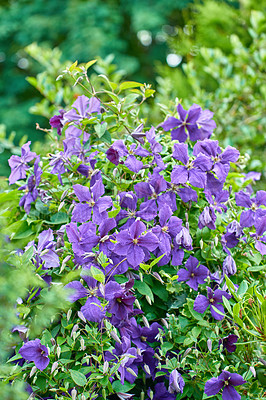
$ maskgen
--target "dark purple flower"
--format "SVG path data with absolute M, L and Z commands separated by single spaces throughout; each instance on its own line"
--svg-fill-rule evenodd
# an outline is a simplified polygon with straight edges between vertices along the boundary
M 27 178 L 26 177 L 26 172 L 29 168 L 28 164 L 27 163 L 31 161 L 36 157 L 36 153 L 30 151 L 30 146 L 31 142 L 30 141 L 26 143 L 21 147 L 21 157 L 14 155 L 12 155 L 8 161 L 9 165 L 11 169 L 11 173 L 9 177 L 9 184 L 12 184 L 19 180 Z
M 183 391 L 185 384 L 184 380 L 179 372 L 175 369 L 170 373 L 169 382 L 169 387 L 168 389 L 169 393 L 183 393 Z
M 25 359 L 29 361 L 33 361 L 38 369 L 42 371 L 48 366 L 50 359 L 49 361 L 48 354 L 48 350 L 46 346 L 42 345 L 40 340 L 39 339 L 35 339 L 28 342 L 23 345 L 19 351 L 20 355 Z
M 114 317 L 120 320 L 127 318 L 129 313 L 133 311 L 133 305 L 135 301 L 135 297 L 131 294 L 130 290 L 134 284 L 134 280 L 130 281 L 123 287 L 114 281 L 110 281 L 106 284 L 105 289 L 105 297 L 109 302 L 107 310 L 114 315 Z
M 106 153 L 107 159 L 117 166 L 120 162 L 120 158 L 126 156 L 128 153 L 128 151 L 123 141 L 124 140 L 116 140 L 109 148 Z
M 49 121 L 50 124 L 52 128 L 57 128 L 57 134 L 61 136 L 62 129 L 64 125 L 63 126 L 63 121 L 65 112 L 62 108 L 60 111 L 59 109 L 59 115 L 56 115 L 52 117 Z
M 262 205 L 266 206 L 266 191 L 261 190 L 257 192 L 255 197 L 251 198 L 250 199 L 250 195 L 242 191 L 235 194 L 236 205 L 243 207 L 248 208 L 248 210 L 242 212 L 240 218 L 240 225 L 243 227 L 250 227 L 254 225 L 256 220 L 266 214 L 266 210 L 258 208 Z
M 158 239 L 153 233 L 149 231 L 144 235 L 142 234 L 146 231 L 146 227 L 144 223 L 138 220 L 133 223 L 129 229 L 124 230 L 120 232 L 116 235 L 117 243 L 114 252 L 119 255 L 126 255 L 129 262 L 133 268 L 136 268 L 139 264 L 143 262 L 146 256 L 149 256 L 149 251 L 153 251 L 157 248 L 158 244 Z
M 197 290 L 198 290 L 198 285 L 200 284 L 204 284 L 209 272 L 208 268 L 202 265 L 199 265 L 199 262 L 196 257 L 190 256 L 187 261 L 185 265 L 185 269 L 181 269 L 177 272 L 178 276 L 178 282 L 183 282 L 185 281 L 192 289 Z
M 177 109 L 179 115 L 178 119 L 174 117 L 169 117 L 162 125 L 163 129 L 166 131 L 172 130 L 171 135 L 172 140 L 179 140 L 179 142 L 185 142 L 189 133 L 191 140 L 196 140 L 197 134 L 199 130 L 197 123 L 199 117 L 201 112 L 201 107 L 192 107 L 187 111 L 178 103 Z
M 239 223 L 235 220 L 234 219 L 226 228 L 226 232 L 222 237 L 222 242 L 224 247 L 232 248 L 238 245 L 239 240 L 243 234 L 243 231 Z
M 223 370 L 221 374 L 216 378 L 212 378 L 206 382 L 204 390 L 205 394 L 209 396 L 215 395 L 220 392 L 221 389 L 223 389 L 222 398 L 224 400 L 241 400 L 241 397 L 234 387 L 247 383 L 239 374 L 235 373 L 231 373 L 228 371 Z
M 237 349 L 236 348 L 235 342 L 236 344 L 238 340 L 238 336 L 233 334 L 231 334 L 219 340 L 219 347 L 220 347 L 222 343 L 224 349 L 225 348 L 226 348 L 228 352 L 232 353 L 233 352 Z
M 165 386 L 163 382 L 159 383 L 157 383 L 154 387 L 154 389 L 151 395 L 151 390 L 148 390 L 148 393 L 149 399 L 156 400 L 175 400 L 176 396 L 177 395 L 169 393 Z
M 228 299 L 231 299 L 231 295 L 226 292 L 219 289 L 217 289 L 214 291 L 209 287 L 207 287 L 207 297 L 203 295 L 198 295 L 194 303 L 193 310 L 203 314 L 209 306 L 212 316 L 217 320 L 221 320 L 224 318 L 224 314 L 223 301 L 222 296 L 223 296 Z M 215 307 L 220 313 L 217 312 L 214 308 Z
M 237 269 L 236 264 L 232 256 L 231 255 L 227 255 L 227 256 L 223 262 L 223 274 L 228 276 L 233 275 L 237 272 Z

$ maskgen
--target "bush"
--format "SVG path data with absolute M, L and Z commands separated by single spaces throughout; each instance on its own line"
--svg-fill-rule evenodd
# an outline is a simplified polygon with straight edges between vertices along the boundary
M 49 120 L 52 128 L 48 133 L 49 153 L 40 156 L 30 150 L 30 142 L 22 146 L 21 156 L 12 156 L 9 161 L 11 172 L 9 183 L 18 187 L 6 189 L 0 196 L 3 207 L 1 215 L 9 221 L 3 231 L 20 251 L 12 252 L 7 261 L 20 274 L 20 269 L 33 271 L 29 282 L 22 280 L 22 291 L 14 309 L 12 341 L 8 363 L 11 367 L 4 370 L 4 382 L 19 385 L 25 381 L 32 398 L 85 400 L 97 398 L 186 399 L 222 398 L 248 399 L 262 399 L 265 369 L 263 357 L 265 350 L 265 304 L 263 288 L 266 218 L 266 192 L 260 191 L 254 194 L 250 185 L 260 178 L 256 172 L 244 173 L 245 159 L 232 146 L 220 147 L 218 141 L 209 139 L 216 125 L 209 110 L 203 110 L 194 103 L 187 112 L 179 102 L 176 113 L 156 122 L 157 128 L 144 126 L 142 103 L 155 93 L 149 86 L 134 82 L 115 83 L 104 76 L 96 77 L 100 84 L 93 85 L 86 70 L 93 65 L 93 61 L 85 65 L 75 63 L 61 74 L 62 81 L 71 78 L 83 91 L 73 104 L 62 109 Z

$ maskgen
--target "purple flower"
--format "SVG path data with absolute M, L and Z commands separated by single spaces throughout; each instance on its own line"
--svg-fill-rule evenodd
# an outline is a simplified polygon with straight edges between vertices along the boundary
M 57 128 L 57 132 L 61 137 L 61 134 L 63 126 L 63 121 L 65 112 L 62 108 L 60 111 L 59 109 L 59 115 L 56 115 L 52 117 L 49 121 L 50 124 L 52 128 Z
M 109 302 L 107 310 L 114 315 L 115 318 L 120 320 L 127 319 L 129 313 L 133 312 L 133 305 L 135 301 L 135 297 L 131 294 L 130 290 L 134 284 L 134 280 L 132 280 L 127 282 L 123 287 L 116 282 L 112 281 L 108 282 L 105 287 L 105 297 Z
M 207 396 L 211 396 L 217 394 L 223 388 L 222 399 L 225 400 L 241 400 L 241 397 L 234 387 L 247 383 L 239 374 L 235 373 L 231 373 L 228 371 L 223 370 L 221 374 L 216 378 L 212 378 L 206 382 L 205 386 L 204 391 Z
M 170 373 L 169 382 L 169 387 L 168 389 L 169 393 L 183 393 L 183 391 L 185 384 L 184 380 L 179 372 L 175 369 Z
M 197 157 L 199 158 L 192 162 L 189 161 L 188 150 L 188 145 L 183 143 L 174 143 L 173 159 L 174 158 L 182 162 L 185 165 L 178 165 L 173 168 L 171 175 L 171 182 L 174 184 L 185 184 L 188 182 L 193 186 L 201 188 L 204 188 L 206 183 L 206 168 L 210 163 L 209 167 L 211 170 L 212 164 L 206 156 L 200 155 Z
M 223 245 L 229 248 L 233 248 L 233 247 L 237 246 L 238 243 L 240 238 L 243 234 L 243 231 L 239 223 L 235 220 L 234 219 L 226 228 L 226 232 L 222 237 L 222 241 Z
M 189 229 L 185 227 L 182 227 L 182 228 L 177 234 L 175 238 L 176 244 L 184 248 L 189 251 L 190 251 L 193 249 L 192 244 L 192 239 L 189 232 Z
M 28 164 L 27 163 L 31 161 L 36 157 L 36 153 L 30 151 L 30 146 L 31 142 L 30 141 L 26 143 L 21 147 L 21 157 L 14 155 L 12 155 L 8 161 L 11 169 L 11 173 L 9 177 L 9 184 L 12 184 L 19 180 L 27 178 L 26 177 L 26 172 L 29 168 Z
M 250 198 L 250 195 L 242 191 L 235 194 L 236 205 L 243 207 L 248 208 L 248 210 L 242 212 L 240 218 L 240 225 L 243 227 L 250 227 L 254 225 L 257 219 L 261 217 L 266 214 L 266 210 L 258 208 L 262 205 L 266 206 L 266 191 L 261 190 L 256 193 L 256 195 L 254 198 Z
M 186 282 L 192 289 L 197 290 L 198 290 L 198 285 L 200 284 L 204 284 L 204 282 L 207 277 L 209 272 L 208 268 L 202 265 L 199 265 L 199 262 L 196 257 L 190 256 L 187 261 L 185 265 L 186 269 L 181 268 L 178 272 L 178 282 L 182 282 L 186 281 Z
M 228 254 L 223 263 L 223 274 L 228 276 L 233 275 L 237 272 L 237 269 L 236 264 L 232 256 Z
M 203 314 L 209 306 L 212 316 L 217 320 L 222 320 L 224 317 L 224 309 L 222 304 L 223 302 L 222 296 L 226 297 L 227 299 L 231 298 L 231 294 L 230 296 L 227 292 L 217 289 L 214 291 L 209 287 L 207 287 L 207 297 L 203 295 L 198 295 L 196 299 L 195 300 L 193 308 L 194 310 L 195 311 Z M 221 313 L 219 313 L 214 309 L 216 309 Z
M 97 98 L 93 97 L 89 99 L 89 98 L 84 95 L 80 95 L 77 99 L 72 105 L 72 109 L 64 114 L 64 122 L 73 122 L 80 123 L 83 119 L 91 117 L 90 116 L 90 114 L 95 113 L 100 113 L 100 102 Z
M 266 255 L 266 237 L 264 234 L 264 233 L 266 230 L 266 216 L 263 217 L 258 219 L 255 223 L 256 234 L 254 235 L 255 237 L 255 247 L 263 256 Z
M 19 351 L 20 355 L 25 359 L 29 361 L 33 361 L 38 369 L 42 371 L 48 366 L 50 359 L 49 361 L 48 354 L 48 350 L 46 346 L 42 345 L 40 340 L 39 339 L 35 339 L 28 342 L 23 345 Z
M 37 247 L 37 253 L 41 260 L 44 264 L 43 268 L 45 269 L 58 267 L 59 265 L 59 258 L 55 251 L 56 244 L 54 241 L 53 231 L 49 228 L 48 230 L 42 231 L 39 235 L 39 239 Z
M 203 229 L 206 225 L 209 229 L 215 230 L 216 229 L 215 222 L 217 217 L 214 211 L 211 207 L 205 207 L 199 217 L 199 220 L 198 225 L 199 229 Z
M 27 184 L 20 187 L 19 190 L 26 190 L 26 192 L 24 196 L 20 199 L 19 205 L 24 208 L 27 215 L 30 211 L 31 207 L 31 203 L 35 202 L 38 196 L 38 192 L 37 187 L 39 186 L 41 179 L 42 171 L 40 167 L 39 166 L 40 156 L 38 156 L 35 161 L 34 166 L 34 174 L 29 177 L 28 180 Z
M 72 246 L 75 256 L 86 256 L 85 252 L 89 252 L 98 244 L 99 238 L 96 234 L 96 227 L 91 221 L 81 225 L 77 228 L 77 224 L 71 222 L 70 224 L 66 225 L 66 232 L 69 240 Z
M 143 235 L 146 230 L 146 227 L 144 223 L 138 220 L 133 223 L 129 229 L 124 230 L 117 234 L 116 238 L 117 240 L 117 244 L 114 250 L 115 253 L 119 255 L 126 255 L 129 262 L 133 268 L 136 268 L 139 264 L 143 262 L 146 257 L 149 257 L 149 251 L 153 251 L 157 248 L 158 244 L 158 240 L 156 236 L 150 231 Z
M 149 399 L 156 400 L 175 400 L 176 396 L 176 395 L 169 393 L 166 388 L 163 382 L 159 383 L 158 383 L 154 386 L 154 390 L 152 393 L 154 394 L 151 394 L 151 390 L 148 390 L 148 393 Z
M 179 142 L 185 142 L 189 133 L 191 140 L 198 140 L 194 138 L 198 135 L 196 135 L 199 130 L 197 123 L 199 117 L 201 112 L 201 107 L 191 107 L 187 112 L 179 103 L 177 109 L 179 115 L 178 119 L 174 117 L 169 117 L 162 125 L 163 129 L 166 131 L 172 130 L 171 135 L 172 140 L 179 140 Z
M 233 352 L 236 350 L 236 346 L 235 344 L 238 340 L 238 336 L 233 334 L 231 334 L 219 340 L 219 347 L 220 347 L 222 343 L 224 349 L 225 348 L 226 348 L 228 352 L 232 353 Z

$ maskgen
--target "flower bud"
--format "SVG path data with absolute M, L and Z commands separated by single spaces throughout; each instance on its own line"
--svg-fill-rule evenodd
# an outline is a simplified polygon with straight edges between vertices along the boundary
M 30 377 L 32 377 L 37 370 L 37 367 L 35 366 L 33 366 L 30 372 Z
M 139 377 L 138 376 L 135 372 L 134 370 L 129 367 L 125 369 L 128 371 L 126 372 L 128 372 L 135 377 Z M 145 369 L 145 366 L 144 367 Z
M 105 361 L 104 363 L 103 370 L 103 374 L 106 374 L 109 368 L 109 364 L 108 361 Z
M 57 346 L 56 353 L 57 353 L 57 357 L 59 358 L 61 353 L 61 347 L 59 346 Z
M 184 358 L 190 353 L 192 349 L 190 348 L 186 349 L 186 351 L 184 353 L 183 358 Z
M 113 339 L 120 344 L 122 344 L 122 343 L 120 339 L 115 331 L 111 331 L 111 333 L 110 334 Z
M 213 340 L 209 339 L 207 341 L 207 347 L 210 352 L 212 351 L 212 341 Z
M 72 311 L 70 308 L 67 313 L 67 321 L 69 321 L 72 313 Z
M 55 370 L 55 368 L 56 370 L 58 366 L 58 362 L 54 362 L 52 365 L 51 371 L 51 375 Z
M 223 272 L 224 274 L 229 276 L 234 275 L 237 271 L 236 264 L 232 256 L 230 255 L 228 255 L 225 259 L 223 263 Z
M 149 375 L 151 375 L 151 372 L 149 366 L 146 364 L 144 364 L 144 368 L 145 372 Z
M 74 387 L 71 391 L 71 396 L 72 400 L 76 400 L 77 395 L 77 391 Z
M 52 346 L 56 345 L 56 342 L 54 338 L 53 337 L 50 339 Z
M 81 311 L 77 311 L 79 312 L 77 313 L 79 318 L 84 322 L 86 323 L 86 319 Z
M 201 237 L 200 244 L 200 249 L 202 250 L 204 246 L 204 243 Z
M 161 320 L 164 326 L 168 329 L 169 329 L 169 325 L 166 319 L 162 318 Z
M 79 330 L 79 325 L 77 324 L 75 324 L 72 329 L 71 333 L 71 337 L 73 337 L 74 333 L 77 332 L 78 328 Z
M 144 316 L 142 316 L 143 324 L 144 322 L 145 327 L 150 328 L 150 325 L 146 317 Z
M 86 348 L 85 343 L 83 337 L 80 338 L 81 349 L 83 352 Z

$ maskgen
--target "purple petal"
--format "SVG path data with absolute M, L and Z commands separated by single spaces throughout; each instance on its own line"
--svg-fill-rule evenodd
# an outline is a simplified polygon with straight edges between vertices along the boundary
M 241 396 L 240 395 L 236 390 L 235 388 L 229 385 L 227 387 L 226 385 L 223 391 L 222 398 L 224 400 L 241 400 Z
M 210 310 L 213 317 L 214 318 L 217 320 L 222 320 L 224 318 L 224 309 L 222 305 L 220 304 L 214 303 L 212 307 L 212 304 L 210 304 Z M 222 313 L 223 313 L 223 315 L 220 314 L 214 310 L 213 306 Z
M 173 117 L 170 117 L 161 125 L 164 130 L 167 131 L 168 131 L 176 127 L 180 124 L 180 121 L 177 119 Z
M 175 184 L 184 184 L 188 182 L 188 172 L 185 166 L 177 165 L 179 166 L 174 166 L 174 167 L 171 174 L 171 182 Z
M 211 396 L 216 394 L 222 389 L 224 385 L 223 381 L 217 378 L 211 378 L 211 379 L 207 381 L 205 385 L 204 392 L 207 396 Z
M 84 286 L 78 281 L 72 281 L 65 286 L 65 289 L 69 289 L 69 292 L 73 294 L 69 294 L 68 298 L 70 302 L 74 302 L 80 299 L 80 298 L 87 297 L 88 295 L 88 290 L 84 288 Z
M 250 208 L 252 204 L 252 202 L 249 195 L 245 193 L 242 191 L 239 192 L 235 194 L 235 198 L 237 206 L 245 207 Z
M 90 297 L 89 297 L 84 306 L 81 307 L 81 311 L 86 319 L 89 321 L 94 322 L 99 322 L 104 318 L 105 314 L 105 313 L 101 304 L 99 300 L 94 296 Z
M 187 134 L 184 126 L 183 125 L 178 128 L 171 131 L 171 136 L 172 140 L 179 140 L 179 142 L 185 142 L 187 138 L 188 135 Z
M 175 143 L 173 147 L 174 149 L 173 154 L 173 158 L 174 158 L 180 161 L 184 164 L 186 165 L 187 164 L 189 160 L 188 153 L 188 145 L 183 143 Z
M 206 297 L 202 295 L 198 295 L 194 303 L 193 310 L 200 313 L 204 313 L 208 307 L 209 305 L 209 301 Z
M 136 173 L 137 173 L 143 168 L 143 164 L 142 161 L 137 160 L 135 156 L 133 155 L 129 155 L 126 160 L 124 164 L 128 169 Z

